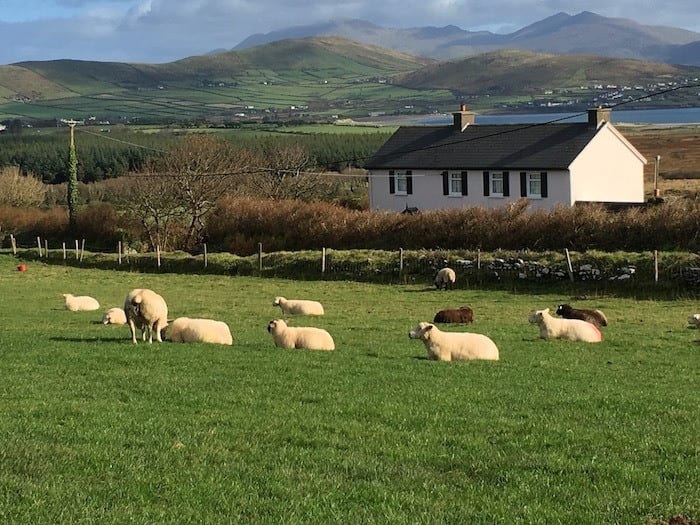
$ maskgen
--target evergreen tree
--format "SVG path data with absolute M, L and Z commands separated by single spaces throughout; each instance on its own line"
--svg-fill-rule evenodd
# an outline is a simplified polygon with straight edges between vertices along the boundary
M 77 210 L 79 194 L 77 172 L 78 174 L 78 165 L 74 142 L 71 135 L 71 143 L 69 149 L 69 174 L 67 186 L 67 202 L 69 213 L 69 226 L 71 231 L 75 231 L 77 215 Z

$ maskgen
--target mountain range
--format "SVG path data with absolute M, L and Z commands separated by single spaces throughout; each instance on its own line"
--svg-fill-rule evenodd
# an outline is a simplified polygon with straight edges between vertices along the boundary
M 323 36 L 339 36 L 367 44 L 440 60 L 454 59 L 500 49 L 516 49 L 555 54 L 593 55 L 700 66 L 700 33 L 674 27 L 643 25 L 629 19 L 607 17 L 585 11 L 574 15 L 561 12 L 509 34 L 498 34 L 487 31 L 466 31 L 452 24 L 444 27 L 386 28 L 360 19 L 336 20 L 310 25 L 292 27 L 263 34 L 254 34 L 238 44 L 233 50 L 241 50 L 281 40 Z

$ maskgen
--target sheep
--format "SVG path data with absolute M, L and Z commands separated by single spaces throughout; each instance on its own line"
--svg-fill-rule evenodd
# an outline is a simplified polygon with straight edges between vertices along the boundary
M 688 324 L 693 328 L 700 328 L 700 314 L 695 314 L 691 315 L 688 319 Z
M 93 311 L 100 308 L 99 302 L 95 299 L 89 296 L 75 296 L 71 294 L 63 294 L 65 301 L 65 309 L 72 311 Z
M 183 343 L 207 343 L 227 345 L 232 345 L 233 341 L 231 333 L 226 323 L 219 321 L 208 319 L 200 319 L 184 317 L 180 317 L 173 321 L 168 331 L 168 337 L 172 342 Z
M 606 326 L 608 323 L 605 315 L 601 310 L 583 309 L 577 309 L 572 307 L 568 304 L 561 304 L 557 306 L 556 314 L 566 319 L 576 319 L 583 320 L 596 325 L 598 328 Z
M 317 301 L 303 300 L 289 300 L 283 297 L 279 296 L 273 300 L 273 306 L 280 306 L 283 314 L 288 315 L 296 314 L 299 315 L 320 316 L 324 316 L 324 309 L 321 303 Z
M 529 322 L 533 324 L 538 324 L 540 331 L 540 338 L 545 339 L 553 338 L 594 343 L 601 342 L 603 338 L 602 334 L 596 325 L 579 319 L 563 319 L 552 317 L 549 311 L 549 307 L 545 309 L 536 311 L 529 316 Z
M 446 267 L 438 271 L 435 278 L 434 283 L 437 289 L 439 290 L 444 288 L 445 290 L 453 288 L 454 284 L 456 281 L 456 274 L 454 270 L 450 268 Z
M 283 319 L 277 319 L 269 322 L 267 329 L 272 336 L 276 347 L 291 349 L 295 349 L 326 350 L 330 351 L 335 349 L 335 344 L 333 339 L 329 333 L 323 329 L 312 327 L 289 327 Z
M 433 323 L 469 323 L 473 322 L 473 310 L 469 307 L 463 306 L 457 309 L 445 309 L 438 312 L 434 315 Z
M 136 327 L 141 326 L 143 339 L 145 342 L 145 330 L 149 331 L 149 343 L 153 342 L 153 332 L 155 331 L 157 341 L 162 343 L 162 336 L 161 331 L 167 327 L 168 323 L 167 318 L 168 312 L 168 308 L 166 303 L 162 297 L 153 291 L 148 289 L 132 289 L 125 298 L 124 309 L 131 334 L 133 343 L 137 345 L 136 334 Z
M 111 308 L 103 315 L 102 323 L 106 325 L 111 324 L 123 325 L 127 323 L 126 315 L 123 309 L 119 308 Z
M 441 331 L 433 323 L 421 322 L 408 333 L 409 339 L 421 339 L 427 349 L 428 359 L 442 361 L 465 360 L 499 360 L 499 351 L 495 343 L 488 337 L 482 334 L 462 332 L 458 333 Z

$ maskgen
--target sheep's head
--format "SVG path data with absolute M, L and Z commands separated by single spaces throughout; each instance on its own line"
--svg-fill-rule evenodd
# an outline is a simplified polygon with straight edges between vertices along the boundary
M 688 319 L 688 323 L 692 326 L 696 328 L 700 328 L 700 314 L 692 314 Z
M 421 322 L 410 331 L 408 335 L 410 339 L 417 339 L 426 340 L 430 338 L 431 332 L 435 327 L 433 324 L 425 322 Z
M 547 308 L 543 310 L 538 310 L 530 314 L 528 318 L 529 322 L 533 324 L 538 324 L 543 321 L 545 315 L 549 315 L 549 308 Z
M 561 316 L 572 310 L 572 307 L 568 304 L 559 304 L 556 310 L 556 314 L 560 316 Z
M 111 314 L 112 313 L 108 312 L 104 314 L 103 318 L 102 323 L 106 325 L 111 323 Z
M 279 297 L 275 297 L 275 298 L 272 304 L 274 306 L 279 306 L 281 301 L 285 298 L 277 296 Z
M 272 334 L 277 332 L 286 328 L 287 326 L 285 321 L 281 319 L 277 319 L 269 322 L 267 327 L 267 331 Z

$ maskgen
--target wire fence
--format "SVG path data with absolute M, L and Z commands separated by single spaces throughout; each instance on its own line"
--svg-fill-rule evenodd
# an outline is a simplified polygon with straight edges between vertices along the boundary
M 570 252 L 566 249 L 559 251 L 533 252 L 528 250 L 485 252 L 478 250 L 334 250 L 330 248 L 295 252 L 265 252 L 263 244 L 259 242 L 257 255 L 239 256 L 229 253 L 209 253 L 206 244 L 200 253 L 173 252 L 163 253 L 157 246 L 155 251 L 142 253 L 124 249 L 119 242 L 112 253 L 86 251 L 85 239 L 74 239 L 50 248 L 47 240 L 37 236 L 35 246 L 18 245 L 16 238 L 10 233 L 8 247 L 4 249 L 23 260 L 40 260 L 47 263 L 106 269 L 143 272 L 210 273 L 215 274 L 281 277 L 285 278 L 372 281 L 392 283 L 430 283 L 439 269 L 450 266 L 457 272 L 457 288 L 494 283 L 552 283 L 561 282 L 607 284 L 660 284 L 700 290 L 700 255 L 686 252 Z

